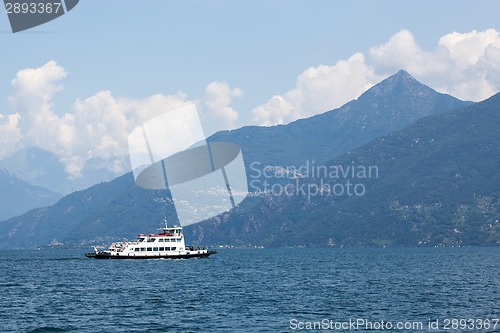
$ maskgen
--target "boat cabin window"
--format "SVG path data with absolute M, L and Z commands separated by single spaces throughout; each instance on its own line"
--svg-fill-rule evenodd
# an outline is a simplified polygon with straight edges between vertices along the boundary
M 176 250 L 176 247 L 172 247 L 171 250 L 174 251 Z
M 164 241 L 162 237 L 161 239 L 160 237 L 159 242 L 163 242 Z
M 153 250 L 154 251 L 158 251 L 158 247 L 154 247 Z
M 159 247 L 159 251 L 163 251 L 166 249 L 163 247 Z
M 153 248 L 149 247 L 148 246 L 147 251 L 152 251 L 152 249 Z
M 181 240 L 181 238 L 177 238 L 177 242 L 180 242 Z
M 138 242 L 143 242 L 144 240 L 144 238 L 140 238 L 139 237 Z
M 139 252 L 140 250 L 141 249 L 137 247 L 133 250 L 135 250 L 135 252 Z
M 170 242 L 170 240 L 171 239 L 167 238 L 163 240 L 166 242 Z
M 151 238 L 147 240 L 149 241 L 147 242 L 153 242 L 157 239 L 153 238 Z
M 146 248 L 142 247 L 144 248 L 141 248 L 141 252 L 144 251 L 146 251 Z

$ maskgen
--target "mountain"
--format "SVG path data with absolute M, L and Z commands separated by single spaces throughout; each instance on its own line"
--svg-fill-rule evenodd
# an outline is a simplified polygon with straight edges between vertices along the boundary
M 352 101 L 337 109 L 305 119 L 301 119 L 286 125 L 281 125 L 268 127 L 252 126 L 245 127 L 231 131 L 223 131 L 215 134 L 207 141 L 226 141 L 238 143 L 242 149 L 243 155 L 248 165 L 252 162 L 257 162 L 262 166 L 278 166 L 302 165 L 308 161 L 321 164 L 332 158 L 369 142 L 373 139 L 403 128 L 420 118 L 471 104 L 457 99 L 449 95 L 439 93 L 427 86 L 419 82 L 403 69 L 394 75 L 382 81 L 362 94 L 358 99 Z
M 16 177 L 37 186 L 41 186 L 56 192 L 63 193 L 64 185 L 66 181 L 64 166 L 55 155 L 47 151 L 34 147 L 28 147 L 18 151 L 0 161 L 0 166 Z
M 72 178 L 66 173 L 64 164 L 60 161 L 59 157 L 52 153 L 36 147 L 28 147 L 20 150 L 14 153 L 0 161 L 0 167 L 6 169 L 11 174 L 18 178 L 37 186 L 44 187 L 55 192 L 66 194 L 79 190 L 87 188 L 100 182 L 112 180 L 117 175 L 108 169 L 107 162 L 99 158 L 93 158 L 86 161 L 86 166 L 79 178 Z
M 500 245 L 500 167 L 500 93 L 484 101 L 464 108 L 424 118 L 404 129 L 375 140 L 368 144 L 328 162 L 324 173 L 316 172 L 322 177 L 308 177 L 298 183 L 291 179 L 291 184 L 311 190 L 312 195 L 283 195 L 269 196 L 256 205 L 189 227 L 189 236 L 200 242 L 209 243 L 252 244 L 268 246 L 324 246 L 397 245 L 401 246 L 436 245 L 452 246 L 465 245 Z M 353 167 L 356 172 L 334 173 L 340 166 L 344 168 Z M 331 190 L 321 193 L 317 191 L 319 185 Z M 347 194 L 347 181 L 351 184 L 351 195 Z M 358 189 L 359 195 L 355 195 L 355 185 L 361 185 Z M 371 177 L 367 171 L 370 167 L 374 167 Z
M 231 131 L 220 132 L 210 137 L 208 141 L 227 141 L 239 143 L 251 181 L 256 163 L 256 168 L 300 166 L 313 162 L 319 165 L 384 135 L 403 128 L 417 119 L 471 104 L 437 92 L 420 83 L 403 70 L 370 89 L 358 98 L 337 109 L 322 114 L 285 125 L 266 127 L 251 126 Z M 68 195 L 55 205 L 0 223 L 0 243 L 4 246 L 31 246 L 56 240 L 67 242 L 97 242 L 118 237 L 129 237 L 137 233 L 155 229 L 159 226 L 163 214 L 161 192 L 139 190 L 135 185 L 131 175 L 127 174 L 111 182 L 100 184 L 91 188 Z M 262 201 L 267 202 L 275 199 L 253 196 L 245 200 L 236 211 L 236 215 L 227 214 L 212 221 L 238 221 L 244 221 L 252 216 L 245 215 L 262 206 Z M 217 237 L 211 239 L 210 230 L 195 226 L 185 229 L 200 241 L 219 242 Z M 233 233 L 223 241 L 241 243 L 248 233 L 243 231 L 241 235 Z M 22 235 L 13 231 L 21 229 L 33 231 Z M 278 243 L 266 242 L 266 244 L 279 245 Z M 271 181 L 280 183 L 280 178 Z M 281 209 L 282 214 L 289 214 Z
M 63 196 L 60 194 L 38 186 L 34 186 L 9 174 L 6 170 L 0 168 L 0 221 L 16 216 L 20 215 L 32 209 L 51 205 L 58 201 Z

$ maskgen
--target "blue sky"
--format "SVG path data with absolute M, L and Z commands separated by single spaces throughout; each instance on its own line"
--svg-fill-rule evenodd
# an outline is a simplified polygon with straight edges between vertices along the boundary
M 76 178 L 87 158 L 97 156 L 109 161 L 118 173 L 125 169 L 110 161 L 126 154 L 125 132 L 133 126 L 131 119 L 142 120 L 158 111 L 147 111 L 156 108 L 171 108 L 188 101 L 197 103 L 210 133 L 215 130 L 253 124 L 267 125 L 285 123 L 339 106 L 358 95 L 367 88 L 403 67 L 422 82 L 463 99 L 480 100 L 499 90 L 497 51 L 500 47 L 498 33 L 500 1 L 315 1 L 277 0 L 260 1 L 196 0 L 187 1 L 147 0 L 80 0 L 79 4 L 69 13 L 51 22 L 24 32 L 12 34 L 5 13 L 0 16 L 0 38 L 3 52 L 0 71 L 0 128 L 7 134 L 1 135 L 0 158 L 27 145 L 36 145 L 59 155 Z M 45 110 L 40 117 L 54 121 L 54 131 L 41 131 L 47 126 L 35 119 L 39 108 Z M 78 127 L 102 128 L 89 134 Z M 37 75 L 45 77 L 39 82 L 44 88 L 33 85 Z M 112 128 L 113 124 L 123 124 L 122 128 Z M 81 144 L 88 134 L 88 145 Z M 99 114 L 106 114 L 106 119 L 100 119 Z M 22 71 L 29 68 L 41 71 Z

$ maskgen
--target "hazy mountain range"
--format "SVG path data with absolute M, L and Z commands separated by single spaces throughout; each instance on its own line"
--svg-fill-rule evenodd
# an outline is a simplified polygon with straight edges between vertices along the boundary
M 55 154 L 36 147 L 27 147 L 16 152 L 0 160 L 0 167 L 8 171 L 11 175 L 16 177 L 33 185 L 46 188 L 54 192 L 66 194 L 79 190 L 87 188 L 100 182 L 112 180 L 116 177 L 113 173 L 106 168 L 106 162 L 98 158 L 89 159 L 86 163 L 86 168 L 78 178 L 71 179 L 65 170 L 65 166 Z
M 1 204 L 0 215 L 0 221 L 16 216 L 20 215 L 31 209 L 48 206 L 53 204 L 63 197 L 61 194 L 54 192 L 42 187 L 36 186 L 13 176 L 6 170 L 0 168 L 0 200 Z
M 236 142 L 240 145 L 247 167 L 252 164 L 277 170 L 284 167 L 311 165 L 322 166 L 327 169 L 375 167 L 376 176 L 364 177 L 359 174 L 340 173 L 340 178 L 329 175 L 302 175 L 298 178 L 283 178 L 272 180 L 288 187 L 298 195 L 253 195 L 246 199 L 237 209 L 201 223 L 186 227 L 187 236 L 193 243 L 278 246 L 437 245 L 496 244 L 500 242 L 498 190 L 500 186 L 499 169 L 499 94 L 481 103 L 463 102 L 449 95 L 441 94 L 420 83 L 404 71 L 400 71 L 367 91 L 357 99 L 335 110 L 285 125 L 266 127 L 253 126 L 217 133 L 208 140 Z M 141 190 L 135 186 L 131 173 L 108 182 L 66 196 L 53 206 L 35 210 L 0 223 L 0 244 L 4 247 L 26 247 L 49 243 L 54 240 L 69 244 L 86 244 L 107 242 L 153 231 L 160 226 L 163 215 L 161 192 Z M 362 195 L 346 195 L 347 181 L 363 190 Z M 321 195 L 307 195 L 299 189 L 313 188 L 321 186 Z M 346 190 L 340 195 L 339 188 Z

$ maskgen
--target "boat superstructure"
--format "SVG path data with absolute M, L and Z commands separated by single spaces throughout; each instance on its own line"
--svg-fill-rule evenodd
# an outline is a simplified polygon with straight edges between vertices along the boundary
M 203 247 L 186 246 L 182 229 L 180 226 L 169 227 L 165 226 L 159 234 L 148 234 L 150 235 L 139 234 L 136 240 L 130 241 L 125 240 L 121 242 L 115 242 L 110 245 L 108 249 L 99 252 L 94 246 L 94 252 L 85 254 L 84 256 L 99 259 L 156 259 L 160 258 L 173 259 L 182 259 L 200 257 L 207 257 L 217 252 Z

